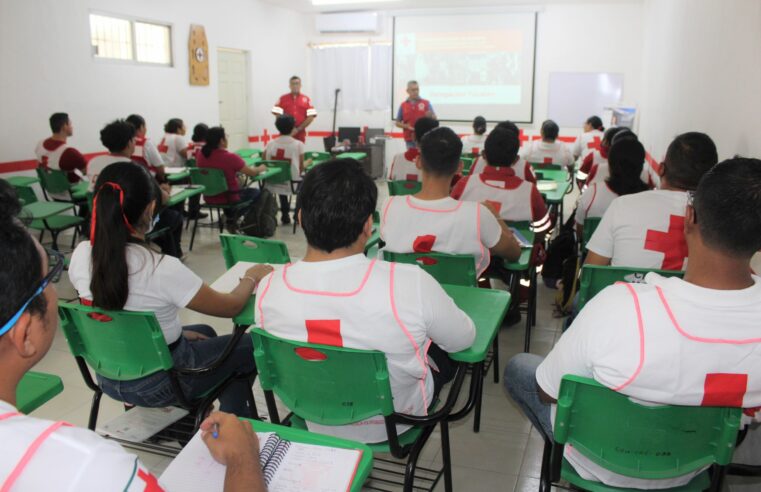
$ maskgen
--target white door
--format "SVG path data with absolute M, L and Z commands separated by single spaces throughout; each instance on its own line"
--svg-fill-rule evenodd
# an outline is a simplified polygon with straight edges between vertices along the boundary
M 247 58 L 246 52 L 226 49 L 219 49 L 217 53 L 218 59 L 219 105 L 220 123 L 225 129 L 228 140 L 228 147 L 230 151 L 248 147 L 248 81 Z

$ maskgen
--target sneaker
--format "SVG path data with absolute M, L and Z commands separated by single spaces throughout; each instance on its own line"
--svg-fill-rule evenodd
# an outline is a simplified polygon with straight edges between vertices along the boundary
M 194 220 L 199 219 L 204 219 L 208 217 L 209 216 L 208 213 L 202 212 L 197 212 L 199 213 L 189 215 L 189 219 Z

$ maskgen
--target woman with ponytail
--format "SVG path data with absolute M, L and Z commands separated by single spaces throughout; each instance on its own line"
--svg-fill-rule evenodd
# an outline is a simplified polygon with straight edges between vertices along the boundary
M 478 156 L 483 148 L 486 139 L 487 123 L 486 119 L 482 116 L 477 116 L 473 121 L 472 126 L 473 130 L 473 134 L 462 137 L 463 147 L 463 154 L 471 154 L 475 156 Z
M 573 154 L 574 158 L 583 160 L 586 156 L 595 150 L 599 150 L 605 129 L 601 118 L 597 116 L 590 116 L 585 122 L 583 126 L 584 133 L 577 138 L 573 146 Z
M 197 167 L 219 169 L 223 171 L 227 181 L 228 189 L 227 193 L 211 196 L 203 195 L 206 203 L 218 205 L 236 203 L 240 201 L 250 201 L 252 208 L 259 195 L 259 190 L 252 188 L 241 188 L 238 178 L 238 173 L 253 177 L 267 170 L 267 166 L 248 167 L 240 156 L 227 151 L 227 139 L 223 127 L 213 127 L 208 130 L 205 143 L 197 155 Z M 237 220 L 239 215 L 235 215 L 233 211 L 225 210 L 227 231 L 233 234 L 237 233 Z M 240 215 L 245 215 L 249 210 L 239 210 Z
M 83 303 L 107 310 L 149 311 L 155 313 L 177 367 L 190 368 L 207 366 L 221 355 L 231 336 L 219 336 L 207 325 L 181 326 L 179 310 L 186 307 L 201 314 L 229 318 L 236 316 L 243 308 L 259 282 L 272 268 L 266 265 L 258 265 L 248 270 L 235 289 L 227 295 L 213 290 L 176 258 L 156 253 L 145 243 L 145 235 L 152 229 L 157 205 L 157 191 L 152 178 L 145 168 L 132 162 L 119 162 L 107 166 L 100 174 L 95 185 L 90 241 L 80 243 L 72 254 L 69 277 Z M 164 373 L 158 373 L 141 379 L 130 381 L 116 381 L 99 377 L 98 382 L 105 393 L 115 399 L 139 406 L 160 407 L 176 404 L 169 379 Z M 250 374 L 255 371 L 250 337 L 243 337 L 224 364 L 207 378 L 180 378 L 189 397 L 200 396 L 232 373 Z M 247 388 L 235 382 L 220 396 L 221 409 L 242 416 L 250 416 L 246 401 Z

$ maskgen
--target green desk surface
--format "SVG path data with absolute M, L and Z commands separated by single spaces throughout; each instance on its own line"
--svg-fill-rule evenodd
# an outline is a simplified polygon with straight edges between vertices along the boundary
M 30 176 L 12 176 L 6 179 L 8 183 L 15 187 L 26 187 L 39 182 L 39 178 Z
M 327 158 L 329 159 L 313 159 L 311 163 L 305 167 L 305 171 L 310 171 L 310 170 L 318 165 L 328 161 L 331 159 Z
M 539 180 L 560 182 L 569 181 L 569 173 L 565 170 L 543 170 L 534 170 L 538 181 Z
M 44 219 L 61 213 L 74 208 L 73 203 L 61 202 L 51 202 L 40 201 L 28 204 L 23 206 L 21 214 L 22 217 L 32 219 Z
M 168 174 L 166 176 L 167 181 L 171 183 L 172 183 L 184 180 L 189 178 L 190 176 L 190 170 L 186 170 L 181 172 Z
M 249 422 L 255 432 L 274 432 L 279 436 L 290 441 L 308 444 L 347 449 L 355 449 L 362 453 L 359 464 L 349 490 L 352 492 L 357 492 L 361 490 L 364 483 L 372 470 L 373 460 L 373 454 L 370 448 L 366 445 L 362 443 L 320 434 L 310 432 L 305 430 L 293 428 L 255 420 L 242 418 L 241 420 Z
M 28 414 L 36 409 L 63 391 L 63 384 L 61 378 L 55 375 L 48 374 L 30 371 L 25 374 L 18 386 L 16 392 L 18 410 L 22 413 Z
M 255 156 L 247 157 L 243 158 L 244 162 L 247 166 L 252 167 L 259 165 L 264 159 L 259 155 Z
M 476 335 L 473 345 L 469 348 L 456 353 L 450 354 L 451 359 L 461 362 L 476 363 L 484 360 L 501 325 L 510 303 L 511 295 L 506 291 L 463 286 L 441 285 L 454 301 L 456 305 L 472 319 L 475 325 Z
M 338 159 L 349 159 L 362 160 L 366 158 L 367 154 L 364 152 L 345 152 L 340 154 L 339 154 L 335 157 Z
M 187 199 L 191 197 L 199 195 L 203 193 L 205 189 L 205 187 L 201 185 L 185 186 L 184 190 L 178 193 L 171 196 L 165 206 L 170 207 L 174 206 L 183 202 Z
M 572 183 L 569 181 L 557 181 L 553 180 L 549 181 L 545 180 L 542 180 L 538 183 L 547 182 L 557 183 L 557 188 L 552 190 L 544 191 L 540 191 L 541 194 L 545 199 L 548 203 L 553 204 L 561 203 L 564 197 Z
M 265 171 L 252 178 L 252 181 L 263 181 L 268 179 L 282 172 L 282 169 L 272 167 L 274 168 L 269 168 Z
M 517 261 L 511 262 L 504 261 L 504 267 L 508 270 L 517 272 L 526 270 L 529 268 L 532 250 L 532 248 L 521 248 L 521 255 Z

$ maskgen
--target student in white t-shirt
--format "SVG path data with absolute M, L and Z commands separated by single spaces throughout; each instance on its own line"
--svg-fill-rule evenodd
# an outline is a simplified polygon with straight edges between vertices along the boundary
M 196 155 L 202 148 L 205 144 L 209 128 L 205 123 L 199 123 L 194 126 L 191 140 L 188 145 L 187 158 L 190 159 L 196 159 Z
M 64 422 L 56 422 L 24 415 L 16 409 L 18 383 L 49 351 L 57 331 L 57 293 L 52 281 L 60 274 L 64 266 L 62 256 L 51 262 L 49 256 L 16 219 L 20 207 L 11 186 L 0 180 L 0 283 L 3 287 L 0 310 L 0 406 L 0 489 L 23 491 L 63 491 L 92 492 L 164 490 L 159 481 L 135 455 L 126 451 L 114 441 L 108 440 L 89 430 L 78 428 Z M 258 462 L 258 442 L 249 425 L 228 414 L 216 412 L 204 421 L 201 427 L 212 456 L 227 467 L 225 487 L 261 492 L 265 490 Z M 214 439 L 208 432 L 214 424 L 219 425 L 218 439 Z
M 146 167 L 156 178 L 160 183 L 166 182 L 164 163 L 163 159 L 157 147 L 153 141 L 147 137 L 147 126 L 145 120 L 142 116 L 135 114 L 131 114 L 125 119 L 135 127 L 136 132 L 135 145 L 135 150 L 131 160 Z
M 517 176 L 524 180 L 535 184 L 537 180 L 532 167 L 529 162 L 519 156 L 518 160 L 513 166 Z M 487 167 L 487 163 L 483 156 L 484 152 L 483 149 L 481 153 L 475 160 L 471 169 L 470 175 L 477 175 L 482 173 Z M 519 136 L 519 149 L 522 144 L 520 137 L 520 129 L 511 121 L 507 120 L 497 124 L 494 129 L 505 129 L 513 132 Z
M 394 156 L 389 170 L 388 177 L 389 181 L 421 181 L 421 172 L 416 163 L 420 153 L 418 148 L 421 140 L 425 134 L 434 129 L 439 127 L 439 121 L 433 118 L 425 117 L 421 117 L 414 123 L 415 146 L 407 149 L 407 150 Z
M 388 198 L 381 208 L 380 238 L 385 242 L 384 249 L 396 253 L 419 253 L 434 252 L 454 254 L 469 254 L 474 255 L 478 276 L 490 265 L 490 252 L 511 261 L 517 260 L 521 253 L 520 247 L 510 230 L 500 218 L 485 205 L 475 202 L 455 200 L 449 196 L 452 179 L 458 171 L 462 149 L 462 144 L 450 128 L 442 127 L 430 131 L 417 143 L 421 153 L 416 159 L 416 166 L 422 174 L 422 190 L 413 196 L 393 196 Z
M 176 258 L 156 253 L 145 245 L 145 235 L 152 229 L 157 201 L 151 177 L 144 167 L 131 163 L 115 163 L 101 171 L 95 190 L 90 242 L 81 242 L 73 252 L 69 269 L 69 278 L 83 303 L 107 310 L 147 311 L 155 313 L 176 366 L 186 368 L 207 366 L 221 355 L 229 341 L 231 335 L 219 336 L 207 325 L 181 326 L 178 310 L 186 307 L 206 315 L 230 318 L 238 314 L 248 301 L 258 282 L 272 267 L 258 265 L 248 270 L 236 288 L 228 294 L 215 291 Z M 117 400 L 139 406 L 158 407 L 176 404 L 170 379 L 165 373 L 156 374 L 130 381 L 117 381 L 98 376 L 98 383 L 106 394 Z M 249 337 L 243 337 L 223 364 L 207 378 L 179 376 L 183 389 L 190 398 L 198 397 L 231 374 L 248 375 L 252 384 L 256 373 L 251 353 L 252 347 Z M 248 417 L 252 416 L 246 400 L 249 389 L 246 382 L 239 381 L 230 385 L 220 396 L 221 410 Z
M 305 259 L 290 265 L 277 266 L 275 271 L 263 279 L 256 293 L 255 324 L 275 336 L 305 342 L 384 352 L 387 360 L 395 410 L 406 414 L 425 415 L 442 385 L 453 376 L 451 363 L 445 352 L 455 352 L 471 346 L 475 335 L 473 322 L 459 309 L 434 278 L 415 265 L 391 263 L 363 256 L 364 247 L 373 230 L 373 213 L 376 207 L 377 187 L 357 161 L 346 159 L 323 163 L 306 174 L 299 196 L 301 202 L 300 219 L 308 244 Z M 310 431 L 366 442 L 378 442 L 388 440 L 383 416 L 375 416 L 346 426 L 323 426 L 307 421 Z M 399 433 L 408 427 L 400 426 Z
M 548 164 L 554 164 L 569 168 L 573 165 L 574 159 L 570 149 L 566 144 L 557 140 L 559 133 L 559 127 L 553 120 L 547 120 L 543 122 L 541 129 L 541 140 L 535 140 L 530 142 L 521 149 L 520 155 L 529 163 Z
M 472 127 L 474 133 L 469 135 L 462 136 L 463 152 L 465 154 L 470 154 L 474 156 L 480 155 L 486 139 L 487 123 L 486 119 L 482 116 L 477 116 L 473 121 Z
M 761 405 L 761 339 L 758 327 L 761 316 L 761 278 L 751 274 L 750 259 L 761 247 L 761 160 L 734 158 L 719 164 L 705 174 L 687 207 L 684 228 L 691 257 L 684 278 L 666 278 L 650 272 L 641 284 L 617 284 L 606 288 L 586 305 L 546 358 L 528 354 L 518 355 L 507 364 L 504 381 L 508 391 L 537 429 L 548 439 L 552 438 L 551 417 L 562 377 L 567 374 L 589 377 L 610 388 L 643 402 L 695 406 L 725 406 L 746 408 L 746 414 L 755 415 Z M 619 487 L 660 488 L 682 485 L 691 479 L 690 475 L 670 481 L 651 481 L 620 476 L 592 463 L 577 450 L 566 448 L 565 456 L 583 478 Z
M 291 161 L 291 181 L 301 182 L 304 171 L 304 154 L 305 150 L 304 143 L 291 135 L 295 126 L 295 120 L 293 116 L 287 114 L 276 117 L 275 125 L 281 135 L 269 142 L 266 147 L 264 153 L 266 160 L 278 160 Z M 283 225 L 291 224 L 290 211 L 290 201 L 292 193 L 291 183 L 267 184 L 268 188 L 271 192 L 279 195 L 279 199 L 281 211 L 281 221 Z
M 610 150 L 608 162 L 609 162 L 610 176 L 601 183 L 594 183 L 585 189 L 581 194 L 575 215 L 577 235 L 579 238 L 583 237 L 584 225 L 587 218 L 601 218 L 614 199 L 622 196 L 646 191 L 648 187 L 641 181 L 640 177 L 645 155 L 645 149 L 639 141 L 630 139 L 625 139 L 615 143 Z
M 164 128 L 165 134 L 159 146 L 159 150 L 163 155 L 163 159 L 166 165 L 170 167 L 185 167 L 188 156 L 188 144 L 184 137 L 186 130 L 183 120 L 176 118 L 172 118 L 165 124 Z
M 603 133 L 605 129 L 599 116 L 590 116 L 584 123 L 584 132 L 576 140 L 573 144 L 573 158 L 577 160 L 583 160 L 589 154 L 599 149 L 602 142 Z
M 697 132 L 689 132 L 676 137 L 669 147 L 660 171 L 661 188 L 618 198 L 611 203 L 587 246 L 589 253 L 584 263 L 594 265 L 608 265 L 673 270 L 683 270 L 688 253 L 684 233 L 685 213 L 687 202 L 687 192 L 695 190 L 704 174 L 714 166 L 718 160 L 716 147 L 708 135 Z

